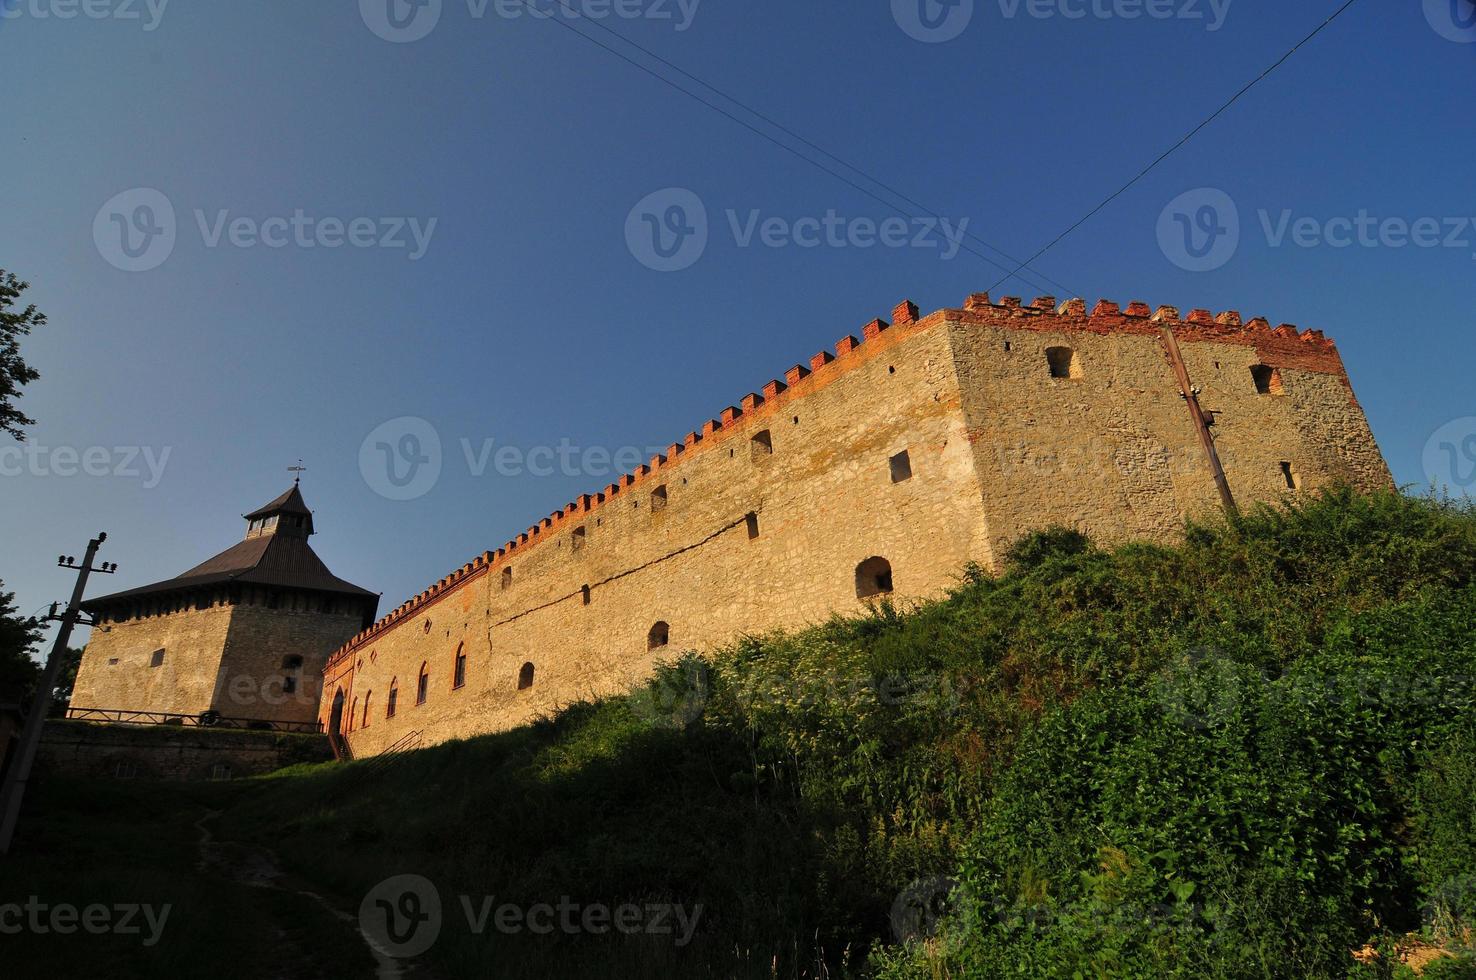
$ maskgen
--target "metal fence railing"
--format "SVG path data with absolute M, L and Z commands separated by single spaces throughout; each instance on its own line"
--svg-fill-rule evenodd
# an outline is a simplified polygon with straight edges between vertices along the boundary
M 81 708 L 72 707 L 67 710 L 65 717 L 70 720 L 92 721 L 134 725 L 173 726 L 304 733 L 322 733 L 322 724 L 316 720 L 305 722 L 227 717 L 216 711 L 207 711 L 193 714 L 157 712 L 125 709 Z

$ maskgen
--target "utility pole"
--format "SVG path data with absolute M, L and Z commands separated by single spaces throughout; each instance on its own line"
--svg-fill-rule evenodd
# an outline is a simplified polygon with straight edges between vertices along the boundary
M 18 746 L 0 789 L 0 854 L 8 854 L 27 783 L 32 767 L 54 688 L 64 660 L 73 627 L 79 622 L 92 626 L 91 621 L 83 619 L 80 607 L 89 574 L 94 571 L 110 574 L 116 571 L 117 565 L 105 563 L 95 569 L 91 565 L 99 548 L 106 539 L 106 532 L 89 541 L 81 566 L 77 565 L 73 557 L 59 556 L 57 566 L 77 570 L 77 578 L 71 598 L 65 611 L 58 617 L 54 603 L 46 620 L 61 623 L 26 717 Z
M 1198 390 L 1192 383 L 1176 338 L 1171 328 L 1164 326 L 1160 328 L 1162 342 L 1186 403 L 1200 443 L 1209 464 L 1212 478 L 1218 491 L 1225 514 L 1233 520 L 1239 513 L 1203 410 L 1198 400 Z

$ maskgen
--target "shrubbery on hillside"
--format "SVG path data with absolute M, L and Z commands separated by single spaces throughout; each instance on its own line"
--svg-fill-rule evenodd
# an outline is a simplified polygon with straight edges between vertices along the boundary
M 428 875 L 446 895 L 495 893 L 506 902 L 680 900 L 705 906 L 697 941 L 682 949 L 614 937 L 443 937 L 431 955 L 449 970 L 533 976 L 598 964 L 612 975 L 808 976 L 869 970 L 892 976 L 1337 976 L 1391 972 L 1390 956 L 1360 967 L 1352 952 L 1420 928 L 1451 949 L 1468 942 L 1476 911 L 1476 720 L 1476 515 L 1454 504 L 1404 496 L 1334 493 L 1220 525 L 1190 527 L 1183 545 L 1098 549 L 1072 531 L 1048 530 L 1019 543 L 999 579 L 969 569 L 950 597 L 906 612 L 883 605 L 874 615 L 738 642 L 706 661 L 689 656 L 633 695 L 577 706 L 528 729 L 425 750 L 387 764 L 311 770 L 268 782 L 224 817 L 233 832 L 270 842 L 304 875 L 349 896 L 403 870 Z

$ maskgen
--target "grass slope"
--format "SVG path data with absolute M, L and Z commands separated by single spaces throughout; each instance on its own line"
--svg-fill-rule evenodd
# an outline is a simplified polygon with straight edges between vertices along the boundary
M 1469 942 L 1476 898 L 1476 518 L 1468 509 L 1430 499 L 1337 493 L 1219 525 L 1190 527 L 1182 546 L 1098 549 L 1072 531 L 1047 530 L 1020 542 L 999 579 L 969 569 L 944 600 L 737 642 L 705 661 L 689 656 L 631 695 L 569 708 L 536 725 L 374 763 L 296 768 L 231 790 L 218 825 L 223 836 L 273 847 L 287 868 L 351 910 L 383 878 L 409 872 L 434 881 L 445 911 L 439 939 L 421 961 L 422 972 L 446 976 L 1064 976 L 1394 976 L 1393 942 L 1416 929 L 1450 950 Z M 461 910 L 460 895 L 519 905 L 672 902 L 703 911 L 690 944 L 662 935 L 474 932 Z M 1471 976 L 1470 959 L 1446 956 L 1425 975 Z

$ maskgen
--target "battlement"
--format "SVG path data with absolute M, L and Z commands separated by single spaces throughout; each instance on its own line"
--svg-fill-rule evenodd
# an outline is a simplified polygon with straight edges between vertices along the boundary
M 560 531 L 647 485 L 660 484 L 686 460 L 727 445 L 736 433 L 760 428 L 783 407 L 812 394 L 906 338 L 947 323 L 1021 331 L 1157 337 L 1165 327 L 1183 344 L 1212 343 L 1252 347 L 1263 364 L 1347 378 L 1335 345 L 1319 330 L 1301 330 L 1288 323 L 1272 328 L 1268 320 L 1259 317 L 1246 321 L 1234 310 L 1213 314 L 1207 309 L 1193 309 L 1185 318 L 1175 306 L 1152 307 L 1137 300 L 1125 306 L 1101 299 L 1088 311 L 1085 301 L 1077 297 L 1058 304 L 1053 296 L 1038 297 L 1026 306 L 1019 297 L 1002 297 L 995 303 L 987 293 L 975 293 L 958 309 L 943 309 L 921 318 L 916 304 L 905 300 L 893 309 L 890 321 L 878 317 L 860 327 L 860 337 L 847 333 L 828 351 L 821 351 L 750 392 L 666 447 L 666 451 L 595 492 L 581 495 L 494 550 L 485 551 L 402 604 L 350 640 L 329 659 L 330 667 L 404 620 L 419 613 L 496 568 L 506 566 Z

